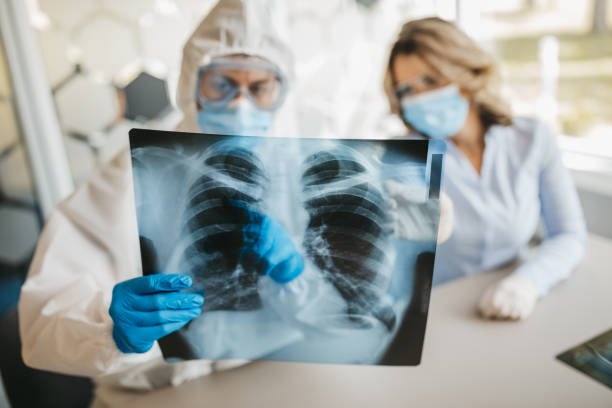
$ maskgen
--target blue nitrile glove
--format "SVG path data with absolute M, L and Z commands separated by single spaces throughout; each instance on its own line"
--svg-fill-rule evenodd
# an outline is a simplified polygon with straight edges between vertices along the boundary
M 183 293 L 179 291 L 188 288 L 192 285 L 192 279 L 188 275 L 174 274 L 158 274 L 144 276 L 121 282 L 114 286 L 109 313 L 114 322 L 113 337 L 118 348 L 125 353 L 143 353 L 149 350 L 155 341 L 179 329 L 191 320 L 200 315 L 204 297 L 197 293 Z
M 302 257 L 297 251 L 292 240 L 283 229 L 273 218 L 250 209 L 244 201 L 229 199 L 230 205 L 244 210 L 248 216 L 248 220 L 243 229 L 244 246 L 240 255 L 242 259 L 254 261 L 260 274 L 270 276 L 275 282 L 283 284 L 291 281 L 301 274 L 304 268 L 304 261 Z

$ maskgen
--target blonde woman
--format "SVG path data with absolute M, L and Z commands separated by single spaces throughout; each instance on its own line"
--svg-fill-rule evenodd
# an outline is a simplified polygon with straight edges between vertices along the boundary
M 523 319 L 531 313 L 538 299 L 543 296 L 558 282 L 568 277 L 585 252 L 586 233 L 582 211 L 569 173 L 563 166 L 553 133 L 536 119 L 513 117 L 494 86 L 496 73 L 494 60 L 452 23 L 436 18 L 427 18 L 409 22 L 404 25 L 390 53 L 385 80 L 385 89 L 393 112 L 401 117 L 409 130 L 426 137 L 442 139 L 448 141 L 443 188 L 453 201 L 455 211 L 453 233 L 447 241 L 438 245 L 434 277 L 434 284 L 498 267 L 521 256 L 542 218 L 546 237 L 534 254 L 511 274 L 487 290 L 480 299 L 479 308 L 484 318 Z

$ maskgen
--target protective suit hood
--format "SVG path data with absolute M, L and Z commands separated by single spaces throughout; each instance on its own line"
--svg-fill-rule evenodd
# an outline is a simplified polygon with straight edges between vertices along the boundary
M 265 0 L 220 0 L 195 30 L 184 46 L 181 70 L 177 91 L 177 103 L 184 116 L 177 130 L 182 131 L 199 132 L 196 119 L 197 113 L 195 94 L 198 70 L 202 66 L 210 62 L 214 57 L 232 54 L 246 54 L 264 58 L 276 65 L 283 74 L 291 80 L 293 73 L 293 57 L 288 47 L 281 39 L 282 27 L 279 20 L 274 18 L 276 9 L 274 2 Z

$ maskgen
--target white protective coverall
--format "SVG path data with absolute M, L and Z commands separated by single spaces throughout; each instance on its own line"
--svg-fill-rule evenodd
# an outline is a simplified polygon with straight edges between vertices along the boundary
M 149 352 L 141 354 L 124 354 L 118 350 L 112 336 L 113 322 L 108 312 L 114 287 L 117 283 L 142 275 L 129 152 L 125 150 L 97 172 L 56 208 L 47 221 L 39 242 L 18 306 L 23 359 L 28 366 L 68 374 L 92 377 L 99 384 L 142 389 L 151 389 L 170 384 L 177 385 L 186 380 L 238 364 L 230 361 L 213 363 L 202 360 L 171 364 L 164 362 L 157 342 Z M 285 75 L 292 76 L 292 56 L 280 39 L 271 16 L 271 3 L 263 0 L 221 0 L 203 20 L 185 44 L 177 94 L 178 106 L 185 115 L 177 130 L 197 132 L 195 93 L 198 68 L 216 56 L 239 53 L 263 57 L 276 64 Z

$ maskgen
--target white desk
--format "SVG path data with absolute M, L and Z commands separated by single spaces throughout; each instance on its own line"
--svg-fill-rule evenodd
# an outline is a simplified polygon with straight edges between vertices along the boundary
M 121 393 L 116 396 L 125 401 L 125 406 L 153 408 L 184 407 L 368 407 L 529 407 L 612 407 L 612 390 L 555 359 L 557 354 L 612 327 L 612 241 L 592 236 L 585 260 L 570 279 L 556 288 L 540 303 L 532 316 L 526 322 L 496 322 L 484 321 L 476 316 L 476 303 L 484 289 L 509 271 L 498 271 L 456 281 L 435 288 L 432 295 L 422 363 L 417 367 L 373 367 L 257 362 L 241 368 L 198 379 L 175 388 L 167 388 L 144 394 Z

